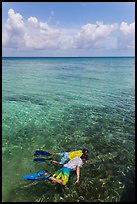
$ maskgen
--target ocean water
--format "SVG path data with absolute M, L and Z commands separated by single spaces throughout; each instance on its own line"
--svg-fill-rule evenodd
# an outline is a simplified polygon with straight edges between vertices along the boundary
M 125 58 L 107 57 L 103 58 L 3 58 L 2 61 L 2 198 L 3 202 L 51 202 L 105 202 L 134 201 L 135 153 L 135 59 L 131 57 Z M 31 173 L 46 169 L 53 174 L 57 167 L 51 165 L 49 161 L 43 162 L 33 162 L 35 150 L 39 149 L 51 152 L 71 151 L 85 147 L 89 149 L 89 160 L 81 169 L 80 183 L 76 185 L 73 184 L 76 179 L 76 175 L 73 172 L 66 187 L 63 187 L 58 184 L 54 184 L 49 181 L 29 181 L 22 178 L 23 174 Z

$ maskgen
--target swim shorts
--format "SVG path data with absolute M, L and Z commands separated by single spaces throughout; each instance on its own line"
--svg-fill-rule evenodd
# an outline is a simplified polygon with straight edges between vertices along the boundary
M 53 175 L 54 178 L 61 179 L 63 181 L 64 185 L 66 185 L 69 179 L 70 174 L 71 170 L 71 169 L 66 167 L 62 167 L 62 168 L 55 172 Z

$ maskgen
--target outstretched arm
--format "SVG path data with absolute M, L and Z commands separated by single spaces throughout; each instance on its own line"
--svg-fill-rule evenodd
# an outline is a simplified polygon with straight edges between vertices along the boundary
M 61 163 L 54 160 L 50 160 L 51 163 L 57 165 L 61 165 L 63 164 L 59 164 Z
M 79 182 L 80 174 L 80 166 L 77 166 L 76 169 L 77 180 L 76 181 L 74 184 L 78 183 Z
M 52 153 L 53 156 L 59 155 L 59 153 Z
M 61 165 L 60 162 L 58 162 L 54 160 L 51 160 L 49 161 L 55 165 Z M 54 156 L 60 155 L 60 153 L 52 153 L 53 157 Z

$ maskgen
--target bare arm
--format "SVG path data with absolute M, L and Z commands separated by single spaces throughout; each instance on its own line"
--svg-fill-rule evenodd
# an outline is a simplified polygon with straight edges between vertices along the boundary
M 61 163 L 54 160 L 51 160 L 49 161 L 55 165 L 61 165 L 63 164 L 59 164 Z M 52 153 L 53 157 L 54 156 L 60 155 L 60 153 Z
M 52 153 L 53 156 L 59 155 L 59 153 Z
M 56 165 L 62 165 L 60 163 L 54 160 L 50 160 L 50 162 Z
M 77 180 L 76 180 L 75 184 L 79 182 L 80 174 L 80 166 L 77 166 L 76 169 Z

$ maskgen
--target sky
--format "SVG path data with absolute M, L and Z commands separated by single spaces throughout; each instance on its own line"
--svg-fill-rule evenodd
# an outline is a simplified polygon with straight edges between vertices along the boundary
M 48 57 L 77 57 L 112 56 L 135 56 L 135 2 L 2 2 L 2 56 L 29 57 L 29 56 Z

